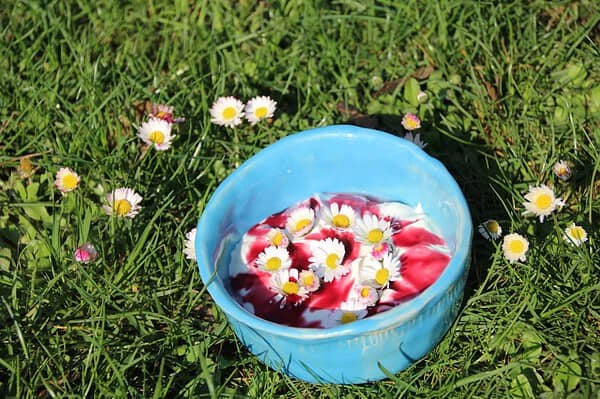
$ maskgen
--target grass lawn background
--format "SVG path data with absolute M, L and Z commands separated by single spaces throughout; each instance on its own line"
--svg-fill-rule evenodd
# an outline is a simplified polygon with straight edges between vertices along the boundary
M 386 398 L 407 397 L 472 398 L 485 397 L 600 398 L 600 253 L 599 240 L 600 186 L 600 8 L 592 1 L 551 2 L 399 1 L 154 1 L 142 2 L 6 1 L 0 12 L 0 397 L 185 397 Z M 458 181 L 468 201 L 475 224 L 495 217 L 506 233 L 519 232 L 531 242 L 526 262 L 509 263 L 502 255 L 501 243 L 474 236 L 472 264 L 462 313 L 442 341 L 430 354 L 399 374 L 381 382 L 356 386 L 312 385 L 286 377 L 262 365 L 240 345 L 202 285 L 194 262 L 183 257 L 184 234 L 193 228 L 212 191 L 236 166 L 274 140 L 304 129 L 340 123 L 353 123 L 403 135 L 400 119 L 409 110 L 421 116 L 426 151 L 442 161 Z M 272 121 L 230 129 L 211 124 L 209 110 L 214 100 L 230 94 L 244 101 L 256 95 L 270 95 L 279 105 Z M 177 126 L 172 147 L 164 153 L 145 148 L 136 133 L 152 103 L 169 103 L 186 122 Z M 536 217 L 523 217 L 523 194 L 538 184 L 550 185 L 567 204 L 541 224 Z M 143 198 L 141 213 L 131 221 L 108 217 L 100 210 L 106 194 L 117 187 L 133 187 Z M 64 197 L 53 185 L 59 167 L 70 167 L 81 176 L 81 186 Z M 73 261 L 73 250 L 87 240 L 96 246 L 101 258 L 84 266 Z M 589 240 L 578 248 L 562 240 L 562 231 L 573 222 L 586 228 Z M 570 162 L 574 174 L 567 183 L 555 178 L 551 168 L 560 158 Z M 415 102 L 415 87 L 427 93 L 427 102 Z

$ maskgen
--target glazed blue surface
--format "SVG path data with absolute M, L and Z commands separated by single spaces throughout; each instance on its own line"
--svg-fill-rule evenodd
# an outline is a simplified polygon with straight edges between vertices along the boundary
M 379 131 L 346 125 L 334 125 L 293 134 L 267 147 L 244 163 L 220 184 L 207 204 L 199 220 L 195 246 L 200 275 L 214 301 L 226 315 L 237 336 L 251 352 L 274 369 L 309 382 L 336 383 L 362 383 L 386 378 L 386 372 L 396 373 L 428 353 L 439 341 L 456 317 L 461 302 L 468 269 L 472 235 L 472 223 L 468 207 L 460 188 L 442 164 L 408 141 Z M 314 329 L 287 327 L 254 316 L 234 300 L 227 290 L 228 266 L 232 246 L 253 225 L 264 218 L 314 194 L 324 192 L 343 192 L 369 195 L 385 201 L 400 201 L 414 206 L 420 203 L 435 223 L 451 250 L 451 261 L 438 279 L 420 295 L 386 312 L 361 320 L 329 329 Z

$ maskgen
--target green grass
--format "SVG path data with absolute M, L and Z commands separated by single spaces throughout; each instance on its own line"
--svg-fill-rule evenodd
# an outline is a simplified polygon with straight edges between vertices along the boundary
M 592 1 L 529 2 L 422 1 L 151 1 L 142 2 L 6 1 L 0 15 L 0 397 L 194 397 L 379 398 L 413 397 L 458 398 L 600 398 L 600 154 L 600 8 Z M 356 386 L 312 385 L 285 377 L 261 364 L 240 345 L 200 281 L 196 266 L 182 255 L 185 232 L 193 228 L 206 202 L 219 182 L 240 163 L 274 140 L 307 128 L 347 122 L 366 124 L 398 135 L 401 131 L 399 120 L 406 111 L 418 112 L 423 121 L 422 136 L 429 144 L 426 151 L 443 161 L 465 192 L 475 224 L 492 217 L 500 221 L 505 233 L 518 232 L 530 239 L 527 261 L 510 264 L 503 258 L 500 245 L 474 236 L 472 264 L 462 311 L 444 339 L 429 355 L 386 381 Z M 209 107 L 221 95 L 234 95 L 243 100 L 267 94 L 279 103 L 273 122 L 231 130 L 210 124 Z M 145 116 L 137 112 L 145 101 L 167 103 L 188 120 L 177 127 L 173 147 L 166 152 L 144 151 L 135 133 Z M 544 222 L 521 216 L 523 197 L 530 185 L 550 184 L 568 204 Z M 133 221 L 108 218 L 100 209 L 106 192 L 121 186 L 133 187 L 144 198 L 141 212 Z M 55 172 L 66 165 L 82 177 L 80 188 L 64 197 L 53 187 Z M 590 240 L 577 248 L 561 240 L 562 230 L 573 221 L 585 227 Z M 72 250 L 87 240 L 97 246 L 101 259 L 87 265 L 75 264 Z M 552 174 L 552 165 L 561 158 L 571 162 L 575 174 L 563 183 Z M 426 104 L 415 104 L 409 87 L 415 83 L 430 96 Z M 35 172 L 24 178 L 18 169 L 23 156 L 32 161 Z

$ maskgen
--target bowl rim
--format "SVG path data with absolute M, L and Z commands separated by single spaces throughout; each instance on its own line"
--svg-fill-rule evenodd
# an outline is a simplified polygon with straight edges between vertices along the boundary
M 219 184 L 206 204 L 198 221 L 195 245 L 197 264 L 203 283 L 214 301 L 228 317 L 256 331 L 277 336 L 285 337 L 301 341 L 312 341 L 347 336 L 362 335 L 376 331 L 392 329 L 415 316 L 430 303 L 436 303 L 461 276 L 468 269 L 473 231 L 471 215 L 465 198 L 456 181 L 443 164 L 409 141 L 395 135 L 377 130 L 350 125 L 341 124 L 309 129 L 291 134 L 267 146 L 246 160 Z M 435 173 L 459 204 L 459 213 L 464 213 L 465 221 L 460 229 L 463 242 L 456 242 L 456 250 L 441 275 L 428 287 L 418 295 L 384 312 L 346 324 L 324 329 L 286 326 L 258 317 L 246 309 L 231 296 L 223 284 L 214 281 L 219 279 L 216 269 L 211 271 L 211 254 L 206 253 L 199 244 L 202 236 L 211 232 L 205 222 L 205 213 L 209 212 L 222 194 L 242 175 L 244 170 L 250 167 L 256 162 L 274 152 L 282 151 L 298 142 L 313 139 L 318 136 L 322 138 L 336 136 L 368 136 L 376 139 L 391 140 L 402 146 L 414 156 L 425 162 L 430 173 Z

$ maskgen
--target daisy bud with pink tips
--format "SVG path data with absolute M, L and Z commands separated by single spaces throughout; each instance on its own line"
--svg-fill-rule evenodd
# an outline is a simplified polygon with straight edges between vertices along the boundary
M 406 113 L 402 119 L 401 123 L 404 128 L 405 129 L 409 131 L 415 130 L 420 128 L 421 126 L 421 121 L 417 115 L 410 113 Z
M 76 262 L 85 264 L 93 261 L 98 258 L 98 253 L 95 248 L 91 243 L 85 243 L 77 248 L 74 252 L 74 259 Z

